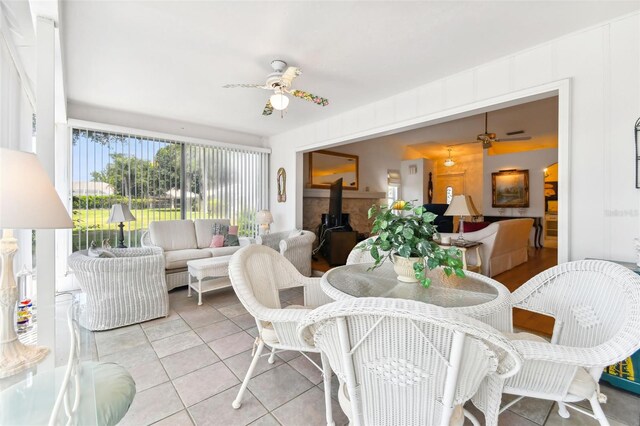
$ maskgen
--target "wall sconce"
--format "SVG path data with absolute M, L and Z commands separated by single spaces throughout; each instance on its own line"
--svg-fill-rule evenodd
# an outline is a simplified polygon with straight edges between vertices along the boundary
M 546 178 L 550 176 L 549 172 L 548 174 L 548 169 L 546 168 L 543 169 L 544 178 Z

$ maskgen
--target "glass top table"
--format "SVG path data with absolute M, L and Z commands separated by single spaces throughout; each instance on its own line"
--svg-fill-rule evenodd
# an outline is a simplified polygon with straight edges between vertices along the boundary
M 323 291 L 334 300 L 343 300 L 358 297 L 375 297 L 398 298 L 418 301 L 452 309 L 478 319 L 503 331 L 509 331 L 511 320 L 510 293 L 504 285 L 492 279 L 476 273 L 465 271 L 466 276 L 463 278 L 453 275 L 449 277 L 441 270 L 431 271 L 432 282 L 429 288 L 424 288 L 418 283 L 407 283 L 399 281 L 391 263 L 386 261 L 382 266 L 370 271 L 371 263 L 354 264 L 337 267 L 330 270 L 322 277 L 321 284 Z

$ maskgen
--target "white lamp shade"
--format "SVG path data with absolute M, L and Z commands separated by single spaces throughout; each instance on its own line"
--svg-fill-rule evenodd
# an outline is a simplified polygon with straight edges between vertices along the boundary
M 273 223 L 273 217 L 270 211 L 266 210 L 261 210 L 257 212 L 256 216 L 256 220 L 259 225 L 265 225 Z
M 136 219 L 132 214 L 129 209 L 127 205 L 123 204 L 116 204 L 112 205 L 109 217 L 106 223 L 115 223 L 135 221 Z
M 274 109 L 278 110 L 282 110 L 286 109 L 289 103 L 289 101 L 288 97 L 281 93 L 276 93 L 270 97 L 270 102 Z
M 444 214 L 446 216 L 476 216 L 480 215 L 473 202 L 469 195 L 457 195 L 453 197 L 453 198 L 448 208 Z
M 68 212 L 64 206 L 49 177 L 35 154 L 3 148 L 0 148 L 0 228 L 7 229 L 50 229 L 73 228 L 73 222 Z

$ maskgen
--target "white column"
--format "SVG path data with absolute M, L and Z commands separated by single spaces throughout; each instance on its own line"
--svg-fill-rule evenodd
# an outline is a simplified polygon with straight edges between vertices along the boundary
M 38 16 L 36 25 L 37 35 L 36 111 L 36 151 L 39 159 L 53 182 L 55 182 L 55 36 L 55 21 Z M 38 334 L 38 344 L 51 348 L 52 354 L 40 365 L 45 369 L 53 368 L 55 364 L 55 281 L 56 274 L 55 263 L 55 230 L 37 230 L 36 237 L 37 297 Z

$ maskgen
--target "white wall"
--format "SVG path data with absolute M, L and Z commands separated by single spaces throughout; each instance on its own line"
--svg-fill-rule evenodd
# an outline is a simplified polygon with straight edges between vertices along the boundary
M 639 235 L 639 194 L 634 185 L 635 176 L 633 126 L 640 112 L 640 14 L 636 13 L 604 23 L 512 55 L 332 117 L 270 138 L 272 171 L 282 166 L 288 170 L 288 202 L 275 204 L 275 178 L 271 183 L 271 209 L 278 227 L 291 227 L 294 223 L 301 224 L 302 173 L 296 151 L 314 149 L 393 130 L 405 125 L 414 125 L 420 121 L 434 120 L 450 111 L 526 89 L 564 79 L 571 78 L 570 119 L 569 123 L 570 143 L 570 177 L 569 258 L 574 259 L 593 257 L 634 260 L 633 238 Z
M 428 182 L 429 172 L 434 173 L 434 168 L 433 161 L 425 158 L 411 160 L 405 160 L 401 162 L 400 170 L 401 178 L 401 199 L 412 202 L 412 204 L 416 206 L 428 203 Z M 415 167 L 415 173 L 411 174 L 411 167 Z
M 482 211 L 484 215 L 493 216 L 501 215 L 499 209 L 492 207 L 492 173 L 502 170 L 518 169 L 519 170 L 529 170 L 529 208 L 526 208 L 522 215 L 526 216 L 543 217 L 545 212 L 544 191 L 544 174 L 543 170 L 550 165 L 557 162 L 558 156 L 558 149 L 544 149 L 538 150 L 491 156 L 484 152 L 484 168 L 483 183 L 484 191 Z M 519 209 L 515 208 L 507 208 L 505 212 L 505 216 L 520 216 Z

